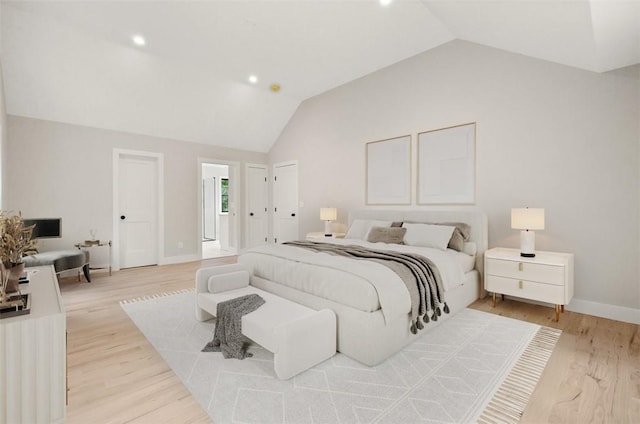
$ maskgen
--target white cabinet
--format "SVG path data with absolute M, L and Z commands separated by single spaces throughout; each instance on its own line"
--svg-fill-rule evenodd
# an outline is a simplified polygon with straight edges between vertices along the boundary
M 496 302 L 496 294 L 508 295 L 543 302 L 555 304 L 555 320 L 559 321 L 559 313 L 564 310 L 564 306 L 569 303 L 573 296 L 574 288 L 573 267 L 574 255 L 567 253 L 549 252 L 539 251 L 534 258 L 521 257 L 518 249 L 496 248 L 485 251 L 485 289 L 493 294 L 493 306 Z
M 0 423 L 63 423 L 65 416 L 66 394 L 66 320 L 64 308 L 53 266 L 28 268 L 30 283 L 21 286 L 22 293 L 31 293 L 31 310 L 30 314 L 0 319 Z

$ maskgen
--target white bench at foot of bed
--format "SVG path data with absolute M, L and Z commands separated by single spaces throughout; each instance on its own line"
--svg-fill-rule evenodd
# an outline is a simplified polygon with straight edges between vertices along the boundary
M 205 321 L 215 316 L 218 303 L 249 294 L 258 294 L 265 300 L 264 304 L 256 310 L 242 317 L 241 321 L 243 334 L 274 354 L 274 367 L 277 378 L 288 379 L 333 356 L 336 352 L 336 318 L 334 312 L 328 309 L 317 311 L 249 285 L 250 275 L 242 265 L 234 264 L 199 269 L 196 274 L 196 316 L 198 320 Z

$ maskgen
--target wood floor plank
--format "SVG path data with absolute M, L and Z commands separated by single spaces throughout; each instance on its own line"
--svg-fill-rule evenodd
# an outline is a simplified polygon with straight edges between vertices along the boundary
M 477 309 L 560 329 L 563 333 L 528 405 L 522 420 L 523 423 L 640 423 L 639 409 L 640 403 L 638 396 L 640 376 L 640 360 L 638 354 L 638 325 L 566 311 L 561 316 L 559 322 L 553 322 L 553 308 L 521 302 L 510 299 L 500 302 L 493 308 L 490 299 L 477 300 L 471 307 Z
M 105 273 L 93 273 L 93 283 L 79 282 L 74 278 L 63 279 L 60 285 L 67 314 L 68 347 L 69 403 L 67 410 L 67 423 L 211 423 L 209 417 L 128 317 L 118 303 L 122 300 L 192 288 L 196 270 L 201 267 L 236 262 L 235 256 L 181 264 L 140 268 L 114 272 L 112 277 Z M 471 308 L 560 329 L 563 333 L 526 409 L 522 423 L 640 423 L 640 333 L 636 325 L 565 311 L 558 322 L 553 321 L 554 308 L 519 302 L 508 298 L 493 308 L 489 296 L 474 303 Z

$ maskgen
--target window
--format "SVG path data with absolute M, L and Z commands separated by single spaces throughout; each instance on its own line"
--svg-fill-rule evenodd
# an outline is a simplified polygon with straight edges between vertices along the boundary
M 221 178 L 221 191 L 220 189 L 221 197 L 221 212 L 224 213 L 228 213 L 229 211 L 228 207 L 229 199 L 229 185 L 228 178 Z

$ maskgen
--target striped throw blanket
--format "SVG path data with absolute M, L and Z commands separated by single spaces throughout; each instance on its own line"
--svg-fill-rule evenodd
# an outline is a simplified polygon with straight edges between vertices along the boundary
M 328 243 L 305 241 L 290 241 L 282 244 L 308 249 L 314 251 L 348 257 L 358 260 L 372 261 L 386 266 L 397 274 L 406 286 L 411 298 L 411 325 L 410 329 L 413 334 L 424 327 L 422 322 L 427 323 L 431 320 L 436 321 L 443 311 L 449 314 L 449 308 L 444 299 L 444 291 L 441 276 L 435 264 L 429 259 L 421 255 L 389 251 L 374 250 L 355 245 L 337 245 Z

